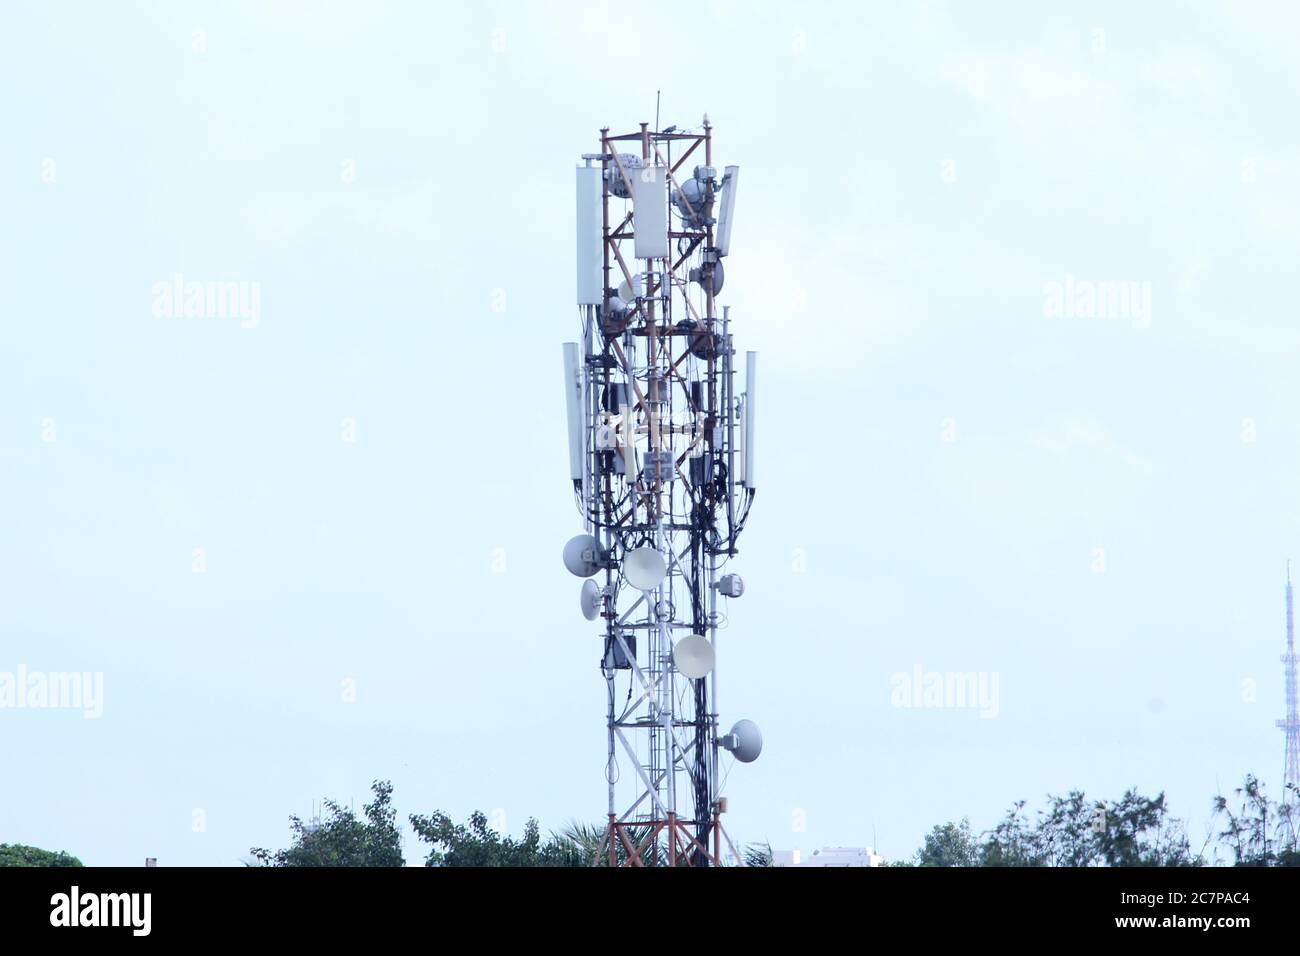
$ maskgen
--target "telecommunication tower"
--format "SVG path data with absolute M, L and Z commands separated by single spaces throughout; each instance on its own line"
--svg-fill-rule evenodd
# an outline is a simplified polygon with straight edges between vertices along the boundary
M 1294 642 L 1293 611 L 1293 596 L 1289 561 L 1287 567 L 1286 600 L 1286 627 L 1287 651 L 1280 659 L 1285 665 L 1287 716 L 1275 722 L 1285 733 L 1284 800 L 1291 800 L 1296 792 L 1289 788 L 1300 787 L 1300 714 L 1297 707 L 1297 658 Z
M 746 763 L 755 760 L 763 747 L 759 727 L 746 719 L 719 733 L 717 659 L 727 600 L 742 596 L 744 581 L 728 569 L 755 494 L 754 450 L 756 353 L 747 352 L 744 391 L 738 392 L 728 307 L 718 311 L 730 241 L 740 169 L 714 166 L 712 128 L 706 115 L 698 129 L 641 130 L 621 135 L 601 129 L 598 152 L 584 154 L 576 172 L 577 301 L 582 340 L 563 345 L 571 478 L 585 530 L 566 544 L 563 563 L 583 579 L 579 605 L 586 620 L 602 622 L 600 670 L 606 685 L 608 820 L 596 864 L 721 866 L 724 844 L 739 858 L 721 823 L 720 751 Z

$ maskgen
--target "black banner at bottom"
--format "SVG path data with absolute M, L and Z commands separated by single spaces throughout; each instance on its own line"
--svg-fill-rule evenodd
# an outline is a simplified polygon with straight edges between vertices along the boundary
M 168 943 L 369 942 L 431 930 L 449 941 L 466 932 L 479 944 L 516 940 L 548 947 L 587 926 L 592 932 L 645 933 L 656 923 L 736 937 L 758 932 L 767 944 L 780 939 L 810 942 L 821 933 L 843 929 L 873 941 L 1036 940 L 1046 931 L 1065 939 L 1132 937 L 1138 944 L 1183 943 L 1194 935 L 1230 947 L 1248 934 L 1285 932 L 1297 882 L 1287 869 L 939 869 L 887 868 L 764 869 L 611 871 L 607 869 L 172 869 L 166 868 L 0 869 L 0 923 L 7 943 L 162 941 Z

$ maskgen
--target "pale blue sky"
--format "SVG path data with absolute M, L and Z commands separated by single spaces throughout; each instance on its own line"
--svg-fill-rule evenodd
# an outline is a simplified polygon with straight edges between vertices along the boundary
M 559 343 L 574 338 L 572 168 L 603 126 L 635 130 L 663 90 L 662 125 L 714 121 L 717 161 L 744 169 L 726 288 L 740 348 L 761 351 L 760 489 L 736 565 L 748 590 L 733 606 L 719 661 L 724 722 L 749 716 L 764 728 L 765 754 L 727 777 L 732 837 L 786 848 L 877 844 L 887 858 L 911 854 L 930 825 L 964 815 L 985 828 L 1013 801 L 1079 787 L 1098 797 L 1164 789 L 1199 838 L 1212 794 L 1253 770 L 1280 787 L 1284 560 L 1300 553 L 1299 341 L 1293 276 L 1300 257 L 1300 11 L 1291 3 L 562 4 L 84 3 L 10 9 L 0 41 L 5 130 L 0 137 L 0 670 L 103 671 L 105 714 L 0 709 L 0 839 L 69 850 L 91 864 L 235 864 L 251 845 L 284 845 L 288 818 L 324 796 L 362 803 L 371 778 L 392 778 L 400 812 L 495 810 L 513 833 L 533 814 L 546 828 L 604 813 L 604 683 L 559 548 L 580 528 L 567 481 Z M 998 673 L 999 715 L 891 707 L 891 674 L 923 669 Z M 153 316 L 151 287 L 174 276 L 260 283 L 260 322 Z M 1150 282 L 1151 322 L 1045 316 L 1043 288 L 1065 279 Z

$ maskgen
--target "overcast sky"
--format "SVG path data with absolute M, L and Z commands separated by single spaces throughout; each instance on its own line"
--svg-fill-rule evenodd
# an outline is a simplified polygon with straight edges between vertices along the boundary
M 1252 771 L 1281 788 L 1285 561 L 1300 554 L 1300 435 L 1295 267 L 1300 258 L 1300 10 L 1288 3 L 760 3 L 562 4 L 84 3 L 10 9 L 0 43 L 5 120 L 0 145 L 0 672 L 102 674 L 101 717 L 76 708 L 0 708 L 0 840 L 68 850 L 91 864 L 236 865 L 251 845 L 284 846 L 288 819 L 326 796 L 362 805 L 372 778 L 392 779 L 400 813 L 482 810 L 515 835 L 532 814 L 546 829 L 604 814 L 604 697 L 598 632 L 583 620 L 559 549 L 580 528 L 568 478 L 559 343 L 574 338 L 572 168 L 605 126 L 622 133 L 652 121 L 662 89 L 661 126 L 715 123 L 715 161 L 743 168 L 725 293 L 739 348 L 760 351 L 759 492 L 735 564 L 748 588 L 731 606 L 719 664 L 723 724 L 747 716 L 763 727 L 765 753 L 726 776 L 731 836 L 784 849 L 873 844 L 890 859 L 911 854 L 931 825 L 966 815 L 982 830 L 1015 801 L 1081 788 L 1095 798 L 1164 790 L 1200 845 L 1212 796 Z M 996 707 L 898 706 L 901 677 L 983 674 Z M 179 274 L 184 282 L 242 282 L 258 296 L 243 315 L 196 315 L 162 298 Z M 1115 315 L 1087 302 L 1107 282 L 1133 292 Z

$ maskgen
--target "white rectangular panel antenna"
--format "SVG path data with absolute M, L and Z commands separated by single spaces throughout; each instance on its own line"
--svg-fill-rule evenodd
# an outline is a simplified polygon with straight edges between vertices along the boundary
M 747 413 L 747 402 L 742 394 L 739 402 L 736 419 L 735 460 L 734 464 L 735 470 L 734 481 L 747 487 L 745 472 L 745 424 Z
M 728 256 L 736 193 L 738 182 L 739 166 L 732 165 L 725 168 L 724 185 L 721 189 L 720 209 L 717 230 L 715 236 L 715 247 L 720 257 Z
M 576 169 L 576 280 L 578 305 L 603 305 L 603 245 L 601 167 L 581 166 Z
M 630 173 L 633 186 L 633 203 L 634 254 L 637 259 L 654 258 L 665 258 L 669 255 L 668 224 L 667 168 L 663 166 L 649 166 Z
M 568 438 L 571 481 L 582 482 L 584 475 L 584 459 L 586 450 L 585 433 L 585 418 L 583 404 L 584 385 L 581 373 L 581 355 L 578 343 L 568 342 L 563 345 L 566 407 L 568 424 Z
M 747 360 L 744 429 L 744 486 L 750 489 L 755 489 L 754 454 L 754 435 L 756 420 L 755 410 L 757 351 L 748 351 L 745 356 Z

